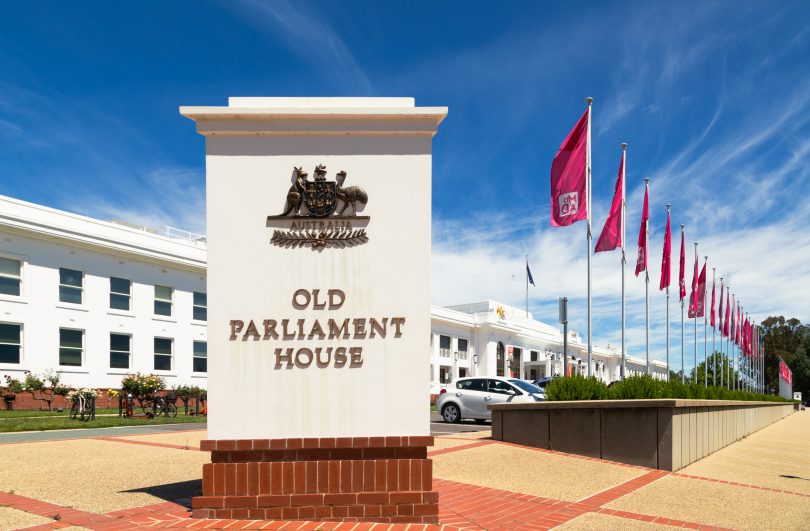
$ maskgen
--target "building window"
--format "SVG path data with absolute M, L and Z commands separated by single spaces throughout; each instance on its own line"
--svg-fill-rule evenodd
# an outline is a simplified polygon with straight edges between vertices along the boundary
M 199 321 L 207 321 L 207 293 L 195 292 L 193 294 L 193 319 Z
M 530 360 L 531 362 L 535 362 L 538 361 L 538 352 L 536 351 L 531 351 L 530 354 Z
M 129 311 L 130 309 L 131 281 L 127 279 L 112 277 L 110 279 L 110 308 L 118 310 Z
M 19 296 L 21 292 L 21 262 L 15 259 L 0 257 L 0 294 L 16 296 Z
M 82 304 L 83 280 L 83 272 L 65 268 L 59 268 L 60 277 L 59 292 L 59 298 L 60 302 L 78 304 Z
M 207 372 L 207 342 L 194 341 L 193 346 L 193 372 L 200 372 L 204 373 Z
M 517 347 L 511 347 L 512 353 L 510 357 L 509 362 L 510 377 L 515 378 L 520 378 L 521 374 L 522 349 Z
M 468 350 L 468 340 L 466 339 L 460 338 L 456 341 L 458 341 L 458 351 L 461 352 L 467 352 Z
M 449 368 L 440 367 L 439 372 L 439 379 L 441 384 L 446 384 L 451 383 L 451 373 Z
M 498 342 L 496 350 L 496 376 L 504 376 L 504 360 L 505 350 L 503 342 Z
M 130 364 L 131 346 L 131 336 L 126 334 L 120 334 L 110 333 L 110 368 L 119 369 L 129 369 Z
M 82 366 L 83 342 L 84 331 L 71 329 L 60 329 L 60 338 L 59 361 L 59 366 Z
M 173 289 L 170 287 L 155 285 L 154 315 L 171 316 L 172 314 L 172 303 Z
M 439 354 L 441 357 L 445 357 L 449 358 L 451 355 L 451 339 L 449 336 L 439 335 Z
M 21 337 L 22 325 L 18 324 L 14 324 L 0 323 L 0 363 L 11 364 L 20 364 L 21 360 Z
M 154 340 L 154 370 L 169 371 L 172 369 L 172 352 L 173 340 L 166 338 L 156 338 Z

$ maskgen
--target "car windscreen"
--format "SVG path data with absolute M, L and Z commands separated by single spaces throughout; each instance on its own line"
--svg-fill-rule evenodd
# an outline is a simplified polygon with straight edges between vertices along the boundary
M 509 382 L 519 388 L 529 393 L 543 393 L 543 390 L 537 386 L 525 381 L 517 379 L 510 379 Z

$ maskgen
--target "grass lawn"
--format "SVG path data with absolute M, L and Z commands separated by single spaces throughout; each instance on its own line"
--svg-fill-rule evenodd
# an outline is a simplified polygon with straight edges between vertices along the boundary
M 207 417 L 191 415 L 186 416 L 181 413 L 175 418 L 166 418 L 162 416 L 153 419 L 141 418 L 126 418 L 117 416 L 117 409 L 114 410 L 115 415 L 107 416 L 100 416 L 97 408 L 97 415 L 95 420 L 84 422 L 74 419 L 70 419 L 68 415 L 60 416 L 54 412 L 52 415 L 24 416 L 0 416 L 0 432 L 41 431 L 67 429 L 99 428 L 143 425 L 152 424 L 177 424 L 182 423 L 205 422 Z M 22 413 L 34 413 L 33 411 L 19 412 Z
M 69 408 L 58 413 L 54 407 L 54 411 L 40 410 L 0 410 L 0 421 L 9 418 L 32 417 L 68 417 L 70 412 Z M 118 414 L 118 407 L 114 408 L 96 408 L 96 415 L 109 414 Z

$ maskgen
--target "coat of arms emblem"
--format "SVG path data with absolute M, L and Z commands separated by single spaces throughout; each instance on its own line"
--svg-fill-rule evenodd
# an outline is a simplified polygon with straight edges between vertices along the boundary
M 327 246 L 347 247 L 364 243 L 368 240 L 364 228 L 356 229 L 352 224 L 358 222 L 364 223 L 368 221 L 368 216 L 357 216 L 358 204 L 361 208 L 368 203 L 368 195 L 362 188 L 355 186 L 344 186 L 347 174 L 344 170 L 336 174 L 335 181 L 326 181 L 326 166 L 317 165 L 314 172 L 314 180 L 308 180 L 309 174 L 301 167 L 294 168 L 294 182 L 288 190 L 284 210 L 279 216 L 268 216 L 268 222 L 277 222 L 283 220 L 289 220 L 293 223 L 290 231 L 276 230 L 271 241 L 275 244 L 287 247 L 294 247 L 308 245 L 315 249 Z M 352 212 L 344 215 L 350 207 Z

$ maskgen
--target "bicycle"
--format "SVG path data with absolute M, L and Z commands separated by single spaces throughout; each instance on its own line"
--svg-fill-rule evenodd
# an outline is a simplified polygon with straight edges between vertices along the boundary
M 78 417 L 80 421 L 85 422 L 90 420 L 92 415 L 90 402 L 84 395 L 80 394 L 73 399 L 70 416 L 71 419 L 75 419 Z
M 151 414 L 154 418 L 162 414 L 166 417 L 176 418 L 177 414 L 177 408 L 173 401 L 165 399 L 167 398 L 159 396 L 145 399 L 142 406 L 144 412 L 147 416 Z

